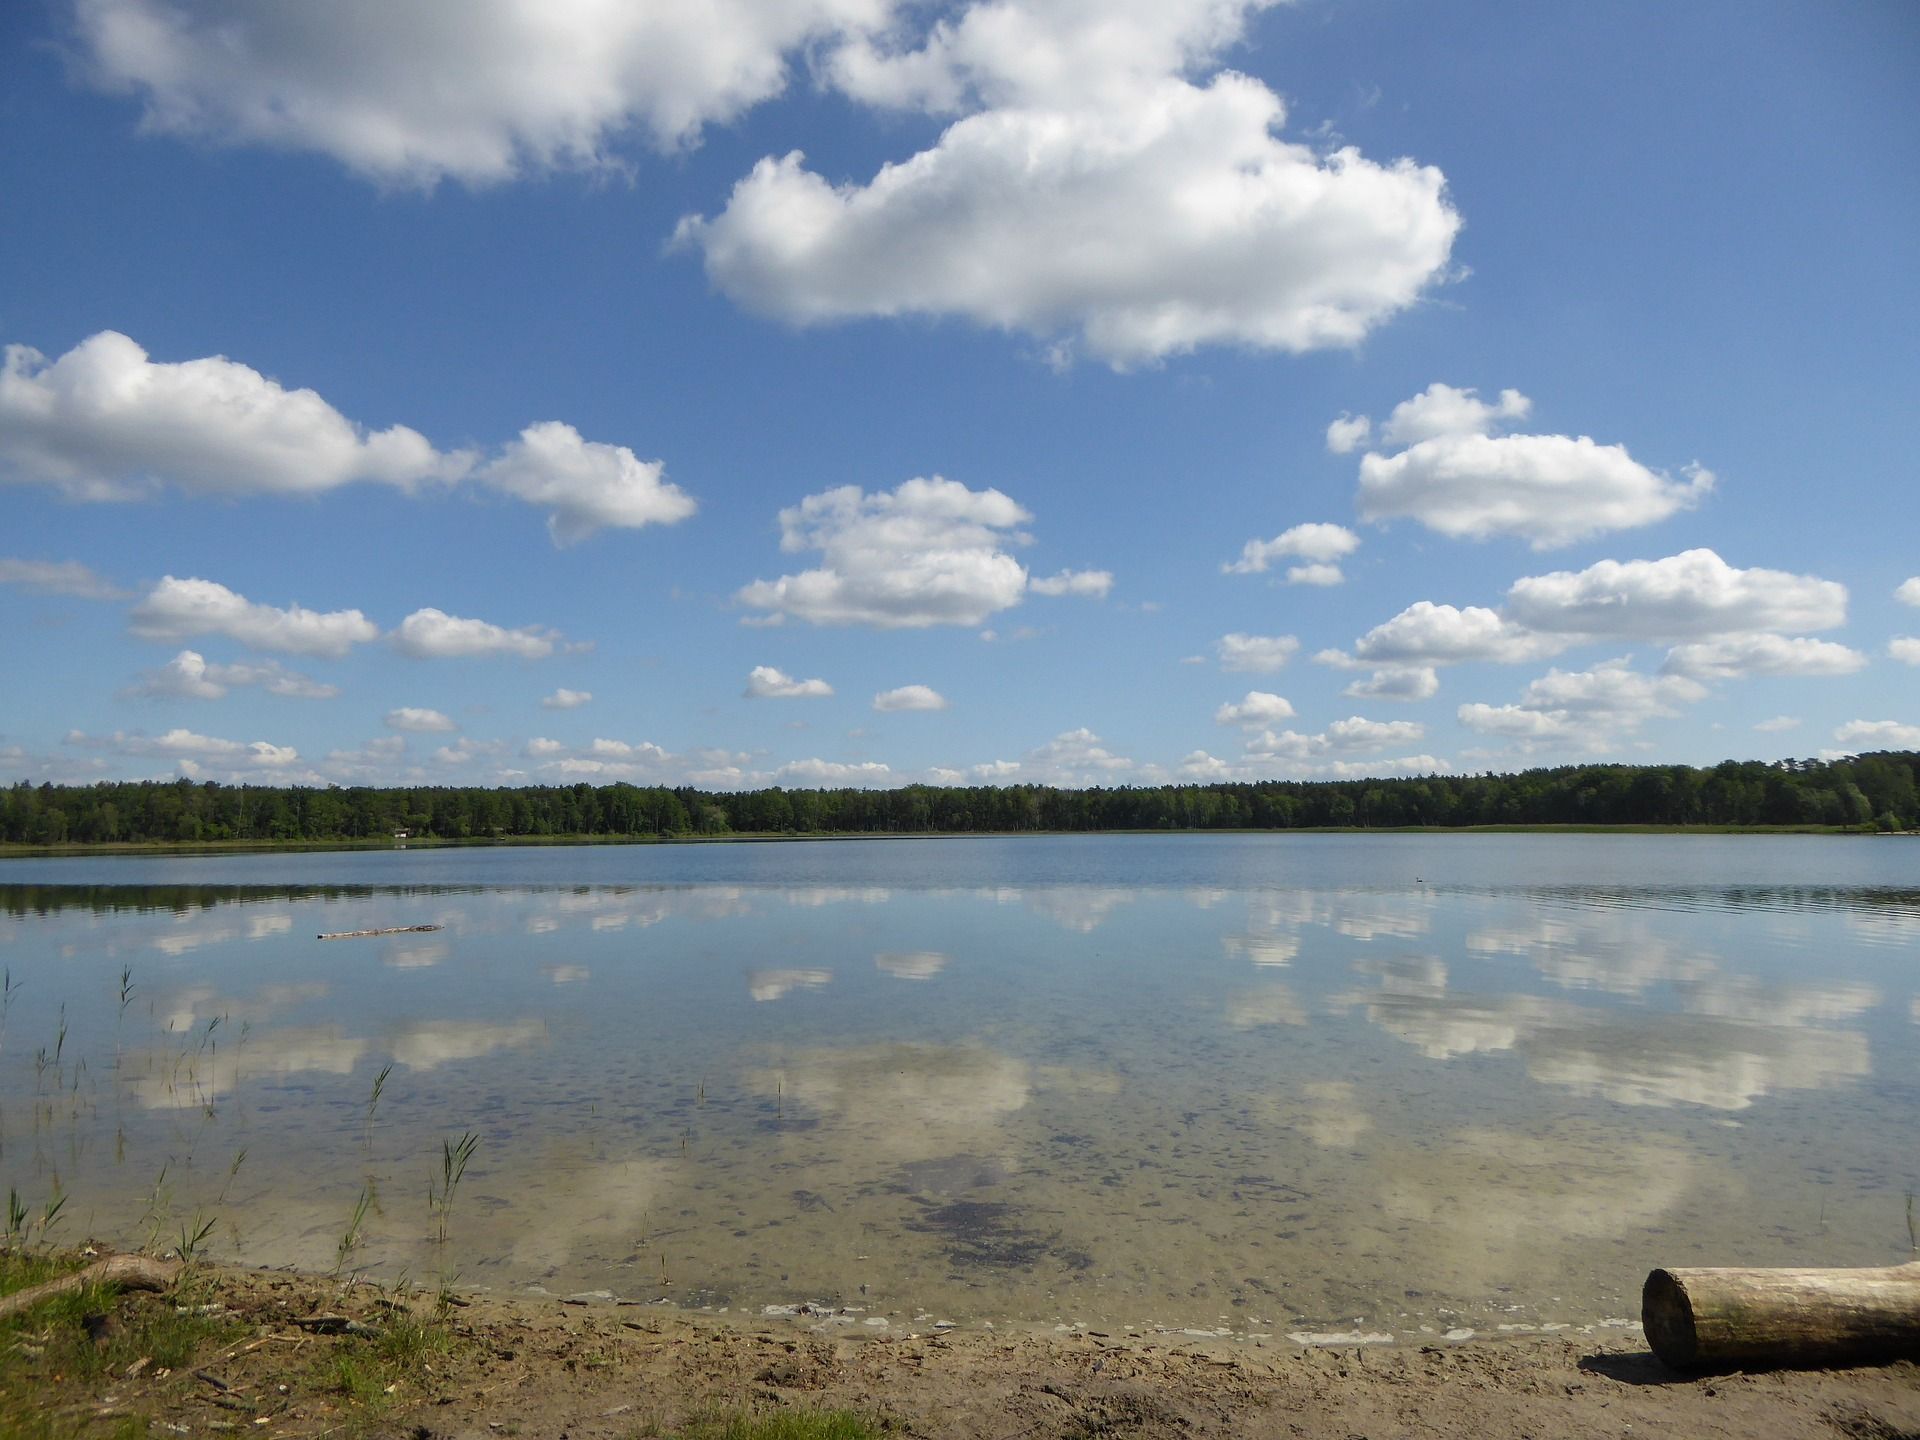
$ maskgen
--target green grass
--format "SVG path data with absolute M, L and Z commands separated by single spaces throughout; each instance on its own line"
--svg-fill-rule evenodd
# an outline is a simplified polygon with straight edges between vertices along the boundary
M 244 1328 L 227 1316 L 198 1313 L 203 1294 L 190 1281 L 169 1295 L 121 1294 L 116 1288 L 93 1285 L 45 1300 L 22 1313 L 0 1321 L 0 1440 L 73 1440 L 77 1437 L 138 1437 L 149 1433 L 146 1419 L 124 1415 L 107 1423 L 86 1414 L 61 1413 L 76 1399 L 98 1389 L 142 1359 L 153 1372 L 188 1369 L 203 1351 L 236 1338 Z M 81 1270 L 88 1258 L 75 1252 L 0 1250 L 0 1296 Z
M 782 1409 L 778 1410 L 743 1410 L 696 1417 L 663 1440 L 879 1440 L 888 1433 L 884 1425 L 855 1411 Z

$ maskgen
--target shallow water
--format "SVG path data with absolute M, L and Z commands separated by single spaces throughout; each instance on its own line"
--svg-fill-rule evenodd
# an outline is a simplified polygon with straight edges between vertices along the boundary
M 1876 1264 L 1908 1258 L 1907 1194 L 1920 1188 L 1920 851 L 1911 842 L 1823 837 L 1476 836 L 1104 837 L 330 853 L 0 862 L 0 959 L 11 985 L 0 1042 L 0 1179 L 33 1208 L 66 1194 L 55 1237 L 175 1241 L 211 1220 L 210 1253 L 262 1263 L 759 1311 L 809 1300 L 847 1308 L 846 1323 L 1004 1322 L 1402 1338 L 1603 1322 L 1637 1315 L 1638 1283 L 1652 1264 Z M 474 1160 L 442 1207 L 442 1145 L 477 1134 Z M 419 924 L 439 931 L 320 943 L 316 933 Z M 371 1195 L 357 1244 L 340 1249 L 361 1195 Z

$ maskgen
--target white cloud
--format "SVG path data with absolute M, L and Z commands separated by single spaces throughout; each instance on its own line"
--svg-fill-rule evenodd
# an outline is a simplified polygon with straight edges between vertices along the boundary
M 1798 717 L 1786 716 L 1777 716 L 1754 724 L 1752 727 L 1755 731 L 1763 733 L 1781 733 L 1798 728 L 1803 723 Z
M 1705 699 L 1707 688 L 1681 675 L 1649 676 L 1631 671 L 1626 660 L 1618 658 L 1575 673 L 1553 669 L 1527 686 L 1518 704 L 1495 706 L 1479 703 L 1463 705 L 1457 711 L 1458 720 L 1470 730 L 1526 742 L 1564 742 L 1599 748 L 1633 732 L 1651 718 L 1677 715 L 1681 706 Z
M 126 598 L 127 593 L 77 561 L 55 562 L 0 558 L 0 585 L 18 586 L 30 593 L 96 600 L 114 600 Z
M 1506 612 L 1512 621 L 1538 631 L 1629 638 L 1680 640 L 1760 632 L 1800 632 L 1832 628 L 1845 622 L 1847 589 L 1836 582 L 1765 569 L 1739 569 L 1728 565 L 1711 549 L 1694 549 L 1661 560 L 1621 562 L 1605 559 L 1579 572 L 1560 572 L 1520 579 L 1509 590 Z
M 1133 769 L 1133 760 L 1111 753 L 1100 736 L 1085 726 L 1059 734 L 1047 743 L 1028 751 L 1020 761 L 999 760 L 968 766 L 968 774 L 975 783 L 1002 785 L 1024 783 L 1077 787 L 1114 784 L 1118 773 Z
M 542 708 L 550 710 L 564 710 L 578 708 L 590 703 L 593 697 L 591 692 L 572 690 L 561 686 L 551 695 L 545 697 L 539 702 Z
M 1567 641 L 1531 633 L 1510 623 L 1499 612 L 1479 606 L 1463 608 L 1420 600 L 1366 633 L 1355 643 L 1353 659 L 1331 650 L 1315 657 L 1319 662 L 1348 667 L 1358 664 L 1412 667 L 1426 667 L 1480 661 L 1510 663 L 1540 658 L 1564 647 Z
M 1920 665 L 1920 637 L 1901 637 L 1893 637 L 1888 644 L 1888 653 L 1891 658 L 1909 665 Z
M 1328 585 L 1339 584 L 1345 578 L 1336 563 L 1359 547 L 1360 537 L 1338 524 L 1307 523 L 1294 526 L 1270 540 L 1251 540 L 1245 543 L 1240 559 L 1222 564 L 1222 572 L 1229 574 L 1265 573 L 1274 560 L 1291 558 L 1310 562 L 1291 568 L 1288 573 L 1289 583 Z
M 482 620 L 452 616 L 436 608 L 426 607 L 407 615 L 392 637 L 394 647 L 404 654 L 417 658 L 459 658 L 489 656 L 515 656 L 525 659 L 538 659 L 550 656 L 563 641 L 557 632 L 539 625 L 508 629 Z
M 416 707 L 400 707 L 386 712 L 385 723 L 390 729 L 413 733 L 446 733 L 456 731 L 459 727 L 451 718 L 436 710 Z
M 407 486 L 421 481 L 457 479 L 472 461 L 466 454 L 440 454 L 418 433 L 402 425 L 372 433 L 350 421 L 310 389 L 290 390 L 243 364 L 218 356 L 173 363 L 152 362 L 139 344 L 117 332 L 103 330 L 52 362 L 30 346 L 8 345 L 0 375 L 0 479 L 49 484 L 75 499 L 123 500 L 165 481 L 194 493 L 232 495 L 311 495 L 359 480 Z
M 890 785 L 894 778 L 893 772 L 887 765 L 877 762 L 849 763 L 832 762 L 816 758 L 809 758 L 782 765 L 773 773 L 776 782 L 818 786 L 848 786 L 869 787 Z
M 163 0 L 78 0 L 75 19 L 94 83 L 139 97 L 148 131 L 318 151 L 377 181 L 426 187 L 445 176 L 480 185 L 543 169 L 616 166 L 619 142 L 634 130 L 663 151 L 695 143 L 704 125 L 727 122 L 786 88 L 789 52 L 886 21 L 888 0 L 717 0 L 697 5 L 654 0 L 608 5 L 590 0 L 466 0 L 456 4 L 337 3 L 260 8 Z
M 260 664 L 210 664 L 200 653 L 186 648 L 158 669 L 143 672 L 139 682 L 125 693 L 136 697 L 215 700 L 224 697 L 231 688 L 257 685 L 269 694 L 287 698 L 324 699 L 338 696 L 338 687 L 322 683 L 270 661 Z
M 1920 749 L 1920 725 L 1902 723 L 1890 720 L 1873 721 L 1855 720 L 1839 726 L 1833 733 L 1836 741 L 1856 752 L 1878 749 Z
M 1214 716 L 1216 724 L 1259 728 L 1293 717 L 1296 713 L 1293 706 L 1283 697 L 1267 692 L 1249 691 L 1241 701 L 1221 705 Z
M 1295 761 L 1313 760 L 1331 755 L 1381 750 L 1392 746 L 1415 743 L 1424 738 L 1424 727 L 1417 722 L 1405 721 L 1378 722 L 1356 716 L 1335 722 L 1319 734 L 1304 734 L 1289 730 L 1276 733 L 1268 730 L 1247 740 L 1245 747 L 1247 755 Z M 1427 761 L 1431 757 L 1411 757 Z
M 226 762 L 237 771 L 258 770 L 283 771 L 301 761 L 297 749 L 264 741 L 242 742 L 200 734 L 180 727 L 155 737 L 117 732 L 110 736 L 91 736 L 78 730 L 67 733 L 66 745 L 134 757 L 171 758 L 184 769 L 189 763 Z
M 1031 579 L 1028 587 L 1031 593 L 1046 596 L 1086 596 L 1104 599 L 1112 589 L 1113 574 L 1103 570 L 1078 571 L 1063 570 L 1053 576 Z
M 178 579 L 168 574 L 131 610 L 129 624 L 133 633 L 146 639 L 177 640 L 207 634 L 221 634 L 253 649 L 339 658 L 355 645 L 378 639 L 379 629 L 358 609 L 318 613 L 295 604 L 285 609 L 252 602 L 221 584 L 197 578 Z
M 949 708 L 950 702 L 931 687 L 921 684 L 911 684 L 876 694 L 871 708 L 880 712 L 921 712 L 942 711 Z
M 1431 698 L 1439 689 L 1437 672 L 1430 666 L 1389 666 L 1374 670 L 1367 679 L 1352 681 L 1341 693 L 1348 698 L 1413 702 Z
M 1370 419 L 1365 415 L 1355 416 L 1344 413 L 1329 424 L 1326 431 L 1326 445 L 1329 451 L 1336 454 L 1347 454 L 1367 444 L 1371 438 L 1372 428 Z
M 1479 400 L 1475 391 L 1438 384 L 1398 406 L 1381 433 L 1385 444 L 1406 446 L 1398 454 L 1368 453 L 1360 460 L 1358 509 L 1366 520 L 1409 518 L 1453 538 L 1484 539 L 1501 533 L 1521 536 L 1537 550 L 1561 546 L 1591 535 L 1654 523 L 1698 503 L 1715 484 L 1711 473 L 1693 464 L 1680 482 L 1635 462 L 1622 445 L 1599 445 L 1587 436 L 1492 433 L 1501 421 L 1525 417 L 1532 403 L 1517 391 L 1507 389 L 1493 406 Z
M 811 496 L 780 513 L 783 552 L 820 551 L 825 565 L 773 581 L 757 580 L 737 592 L 736 600 L 748 607 L 817 624 L 909 628 L 947 624 L 971 626 L 1020 602 L 1029 584 L 1026 570 L 1000 547 L 1027 541 L 1018 528 L 1032 516 L 996 488 L 978 492 L 938 476 L 908 480 L 891 492 L 863 493 L 857 486 L 845 486 Z
M 1837 676 L 1857 672 L 1869 663 L 1867 656 L 1842 644 L 1805 637 L 1788 637 L 1766 632 L 1728 636 L 1680 645 L 1670 651 L 1662 668 L 1666 673 L 1704 679 L 1733 678 L 1751 675 Z
M 191 494 L 304 497 L 358 482 L 379 482 L 410 489 L 428 481 L 450 484 L 470 479 L 549 511 L 548 528 L 556 544 L 572 544 L 603 528 L 676 523 L 695 512 L 695 501 L 665 479 L 662 461 L 643 462 L 627 447 L 585 441 L 573 427 L 555 420 L 530 425 L 483 464 L 475 451 L 438 452 L 420 433 L 401 425 L 374 433 L 351 421 L 310 389 L 290 390 L 243 364 L 219 355 L 174 363 L 152 361 L 136 342 L 111 330 L 94 335 L 54 362 L 26 346 L 9 346 L 0 376 L 0 482 L 44 483 L 80 500 L 129 500 L 169 483 Z M 86 583 L 85 570 L 74 565 L 65 584 Z M 62 576 L 49 570 L 38 583 L 61 583 Z
M 822 679 L 797 680 L 770 666 L 757 666 L 750 673 L 744 696 L 748 698 L 824 698 L 834 694 L 832 686 Z
M 1502 390 L 1498 403 L 1491 405 L 1479 400 L 1477 389 L 1460 389 L 1437 382 L 1421 393 L 1397 405 L 1381 431 L 1382 444 L 1404 446 L 1449 435 L 1490 433 L 1501 421 L 1524 418 L 1531 410 L 1531 400 L 1515 389 Z
M 1040 76 L 992 86 L 991 108 L 954 121 L 930 150 L 883 168 L 866 184 L 831 184 L 796 152 L 760 160 L 716 217 L 683 219 L 677 239 L 700 249 L 714 286 L 749 309 L 800 324 L 861 317 L 946 314 L 1038 338 L 1063 357 L 1074 345 L 1119 368 L 1218 343 L 1294 352 L 1353 345 L 1444 277 L 1460 219 L 1446 200 L 1441 172 L 1403 160 L 1382 166 L 1349 147 L 1324 157 L 1277 138 L 1285 107 L 1262 83 L 1224 72 L 1203 84 L 1135 72 L 1106 96 L 1111 73 L 1077 55 Z M 1015 3 L 975 6 L 972 15 L 1015 20 L 1040 8 Z M 1076 44 L 1101 33 L 1083 20 Z
M 1895 598 L 1906 604 L 1914 606 L 1920 606 L 1920 576 L 1915 576 L 1904 581 L 1894 592 Z
M 1281 669 L 1299 646 L 1298 638 L 1291 636 L 1259 636 L 1236 632 L 1222 636 L 1215 646 L 1221 670 L 1229 672 L 1272 673 Z
M 604 527 L 638 528 L 651 524 L 673 524 L 695 513 L 696 501 L 665 479 L 663 461 L 642 462 L 628 447 L 585 441 L 574 427 L 554 420 L 530 425 L 496 457 L 474 472 L 479 481 L 534 505 L 551 508 L 548 529 L 556 545 L 571 545 Z

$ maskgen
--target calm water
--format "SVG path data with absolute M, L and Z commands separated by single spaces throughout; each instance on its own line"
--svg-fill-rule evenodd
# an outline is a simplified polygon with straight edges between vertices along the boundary
M 1920 844 L 1802 837 L 1181 836 L 301 854 L 0 862 L 0 957 L 11 987 L 0 1037 L 0 1180 L 33 1206 L 67 1195 L 55 1236 L 169 1241 L 210 1221 L 213 1254 L 330 1270 L 362 1194 L 372 1197 L 347 1269 L 750 1311 L 812 1300 L 850 1308 L 843 1324 L 1026 1323 L 1422 1338 L 1451 1331 L 1597 1324 L 1637 1314 L 1637 1285 L 1651 1264 L 1878 1264 L 1908 1258 L 1907 1194 L 1920 1188 Z M 473 1131 L 479 1146 L 444 1218 L 430 1201 L 445 1143 Z M 320 943 L 317 933 L 419 924 L 439 931 Z

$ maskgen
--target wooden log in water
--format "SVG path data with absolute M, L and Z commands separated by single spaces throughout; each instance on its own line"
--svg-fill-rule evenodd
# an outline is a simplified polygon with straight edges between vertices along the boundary
M 316 938 L 324 941 L 354 938 L 367 938 L 406 933 L 432 932 L 442 930 L 442 926 L 438 924 L 421 924 L 417 925 L 340 932 L 320 933 Z
M 1650 1348 L 1663 1363 L 1680 1371 L 1758 1367 L 1814 1367 L 1920 1356 L 1920 1262 L 1888 1267 L 1843 1269 L 1697 1268 L 1653 1269 L 1643 1287 L 1643 1322 Z

